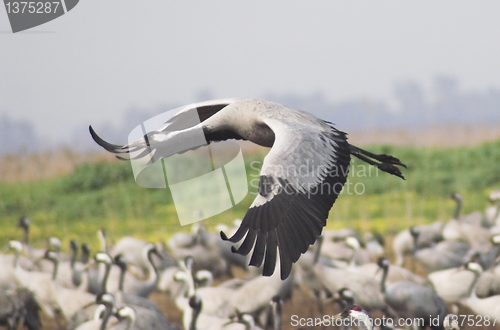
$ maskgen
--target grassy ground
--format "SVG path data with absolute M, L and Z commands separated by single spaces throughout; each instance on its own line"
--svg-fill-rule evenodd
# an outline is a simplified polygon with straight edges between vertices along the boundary
M 60 236 L 66 243 L 71 239 L 86 241 L 93 245 L 97 245 L 96 234 L 98 228 L 106 227 L 112 238 L 131 235 L 154 241 L 164 240 L 177 231 L 188 231 L 188 228 L 180 226 L 168 189 L 143 189 L 134 182 L 130 164 L 98 155 L 90 157 L 94 162 L 81 162 L 79 157 L 65 155 L 73 160 L 75 171 L 65 175 L 45 178 L 27 182 L 0 182 L 0 217 L 5 224 L 0 235 L 0 244 L 4 244 L 8 239 L 20 237 L 20 231 L 14 226 L 19 216 L 29 216 L 33 225 L 31 234 L 35 245 L 50 236 Z M 381 172 L 355 159 L 352 163 L 348 183 L 330 213 L 329 227 L 353 226 L 364 231 L 376 230 L 382 233 L 392 233 L 410 225 L 448 219 L 455 205 L 448 197 L 451 192 L 460 191 L 465 198 L 464 213 L 485 209 L 488 192 L 500 187 L 500 140 L 471 147 L 442 148 L 432 147 L 397 147 L 385 145 L 365 147 L 372 151 L 392 154 L 403 160 L 409 167 L 403 172 L 408 180 L 404 181 Z M 244 200 L 233 208 L 205 221 L 207 227 L 214 227 L 220 223 L 227 223 L 242 216 L 255 195 L 249 194 Z M 267 150 L 253 149 L 244 154 L 250 186 L 254 193 L 258 170 Z

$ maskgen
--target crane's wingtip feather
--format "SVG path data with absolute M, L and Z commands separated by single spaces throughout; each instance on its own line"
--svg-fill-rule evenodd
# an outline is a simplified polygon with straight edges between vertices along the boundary
M 125 153 L 130 152 L 127 150 L 122 150 L 123 146 L 112 144 L 104 140 L 99 136 L 97 134 L 91 125 L 89 125 L 89 131 L 94 141 L 100 146 L 106 150 L 113 153 Z
M 220 231 L 220 235 L 221 239 L 225 241 L 229 240 L 229 239 L 226 234 L 222 231 Z

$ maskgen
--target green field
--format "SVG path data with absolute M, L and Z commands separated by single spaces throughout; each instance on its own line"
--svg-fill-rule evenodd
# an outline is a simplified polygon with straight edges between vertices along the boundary
M 129 162 L 113 161 L 79 165 L 73 173 L 60 177 L 29 182 L 1 182 L 0 187 L 0 217 L 3 223 L 0 242 L 3 247 L 10 238 L 21 238 L 21 231 L 14 226 L 20 216 L 28 216 L 32 223 L 32 240 L 34 245 L 42 245 L 43 240 L 51 236 L 59 236 L 66 245 L 71 238 L 97 246 L 97 229 L 103 226 L 107 229 L 111 238 L 117 239 L 125 235 L 131 235 L 153 241 L 165 240 L 174 233 L 189 230 L 188 226 L 180 227 L 169 191 L 165 189 L 144 189 L 135 184 Z M 452 149 L 381 146 L 366 146 L 369 151 L 389 153 L 398 157 L 409 166 L 403 172 L 408 180 L 404 181 L 381 172 L 356 160 L 352 163 L 348 184 L 330 212 L 329 228 L 351 226 L 363 231 L 374 230 L 389 234 L 411 225 L 449 219 L 455 206 L 448 196 L 456 190 L 464 196 L 464 212 L 483 211 L 486 206 L 489 191 L 500 188 L 500 141 L 482 144 L 474 147 L 460 147 Z M 254 197 L 250 195 L 232 209 L 205 221 L 205 225 L 212 228 L 221 223 L 227 223 L 242 216 Z M 249 181 L 258 177 L 258 172 L 252 169 L 251 162 L 262 160 L 266 152 L 254 151 L 244 153 Z

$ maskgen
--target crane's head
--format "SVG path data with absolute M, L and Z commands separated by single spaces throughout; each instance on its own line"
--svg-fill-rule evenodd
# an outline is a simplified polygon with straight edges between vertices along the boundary
M 489 196 L 489 200 L 491 203 L 495 203 L 500 201 L 500 191 L 495 191 L 491 192 Z
M 183 260 L 179 262 L 179 266 L 182 270 L 186 272 L 191 273 L 193 262 L 194 264 L 194 260 L 192 256 L 187 256 Z
M 281 313 L 282 311 L 282 306 L 283 302 L 281 297 L 278 293 L 278 295 L 273 296 L 270 303 L 274 311 Z
M 187 280 L 187 274 L 183 271 L 177 271 L 174 275 L 174 280 L 177 282 L 186 282 Z
M 333 295 L 334 300 L 338 301 L 342 301 L 346 303 L 346 305 L 350 306 L 354 304 L 355 299 L 355 295 L 353 291 L 350 289 L 345 287 L 340 289 Z
M 202 306 L 202 302 L 201 297 L 197 294 L 193 294 L 189 299 L 189 305 L 192 309 L 197 310 L 201 310 Z
M 411 235 L 414 239 L 417 239 L 420 234 L 420 232 L 421 232 L 419 227 L 417 226 L 413 226 L 409 228 L 409 231 Z
M 152 259 L 152 255 L 156 255 L 159 259 L 164 260 L 165 260 L 165 256 L 161 253 L 159 252 L 157 247 L 156 245 L 152 243 L 148 243 L 143 249 L 143 253 L 151 263 L 154 263 Z
M 377 265 L 382 269 L 387 269 L 390 265 L 390 264 L 387 258 L 383 257 L 379 257 L 377 261 Z
M 136 318 L 136 313 L 134 309 L 132 307 L 128 306 L 124 306 L 120 308 L 119 308 L 116 313 L 117 318 L 121 320 L 123 319 L 127 319 L 132 320 L 132 324 Z
M 102 304 L 106 306 L 109 306 L 114 307 L 116 303 L 115 297 L 110 293 L 98 293 L 96 297 L 96 303 L 98 304 Z
M 482 259 L 481 254 L 479 251 L 476 251 L 469 257 L 468 262 L 476 263 L 480 264 L 482 263 Z M 467 267 L 465 265 L 467 264 L 464 264 L 463 268 Z
M 70 248 L 75 254 L 78 249 L 78 242 L 75 240 L 71 240 L 70 243 Z
M 114 262 L 113 261 L 111 257 L 108 253 L 102 252 L 98 252 L 94 257 L 95 262 L 100 263 L 102 263 L 106 265 L 110 265 Z
M 483 269 L 479 263 L 473 262 L 467 262 L 465 265 L 465 269 L 466 269 L 476 274 L 480 275 L 483 271 Z
M 355 251 L 360 249 L 361 247 L 360 243 L 357 238 L 353 237 L 354 236 L 350 236 L 346 238 L 345 241 L 346 246 L 350 248 Z
M 195 279 L 197 283 L 211 283 L 213 280 L 213 273 L 207 270 L 200 270 L 196 272 Z
M 30 220 L 26 217 L 23 216 L 19 218 L 17 225 L 17 227 L 25 229 L 29 229 L 30 225 Z
M 115 256 L 113 260 L 115 264 L 121 268 L 122 269 L 127 269 L 127 262 L 126 257 L 121 254 L 119 254 Z
M 62 244 L 60 239 L 56 237 L 50 237 L 48 240 L 48 248 L 53 251 L 59 252 L 61 250 L 61 246 Z
M 107 236 L 107 232 L 105 228 L 103 227 L 102 227 L 98 230 L 97 234 L 99 238 L 106 238 Z
M 450 198 L 456 201 L 463 201 L 463 199 L 462 195 L 457 192 L 455 192 L 450 195 Z
M 49 249 L 47 249 L 44 254 L 43 258 L 49 260 L 53 262 L 58 262 L 59 260 L 59 258 L 58 253 Z
M 88 244 L 84 243 L 85 244 L 82 244 L 81 248 L 82 254 L 84 254 L 89 255 L 90 253 L 90 246 Z
M 16 240 L 12 240 L 10 241 L 9 242 L 9 249 L 11 249 L 13 250 L 17 253 L 21 253 L 23 249 L 23 246 L 21 242 Z
M 500 245 L 500 234 L 494 234 L 490 237 L 490 241 L 492 245 Z

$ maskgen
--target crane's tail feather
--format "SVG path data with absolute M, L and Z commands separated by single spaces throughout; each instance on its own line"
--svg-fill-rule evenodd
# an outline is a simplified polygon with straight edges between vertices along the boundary
M 352 145 L 350 145 L 350 153 L 361 160 L 365 161 L 367 163 L 376 167 L 385 172 L 399 177 L 405 179 L 399 168 L 396 166 L 400 166 L 405 168 L 408 167 L 397 158 L 393 156 L 385 154 L 375 154 L 365 150 Z

